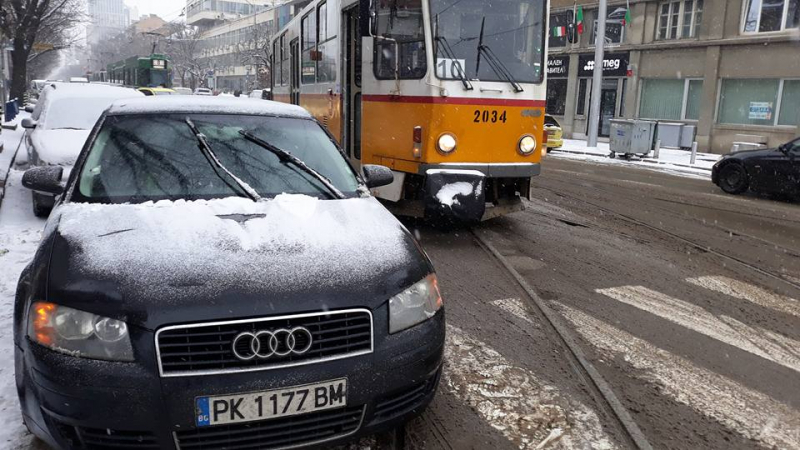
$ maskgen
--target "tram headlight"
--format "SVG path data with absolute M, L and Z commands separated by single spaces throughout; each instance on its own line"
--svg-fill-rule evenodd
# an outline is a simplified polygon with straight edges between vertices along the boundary
M 456 139 L 454 135 L 449 133 L 443 133 L 439 138 L 437 142 L 437 148 L 443 153 L 448 154 L 452 152 L 456 149 L 457 143 Z
M 537 144 L 536 140 L 533 136 L 527 135 L 520 139 L 518 146 L 518 150 L 522 155 L 527 156 L 533 153 L 536 149 Z
M 391 298 L 389 302 L 389 330 L 391 334 L 410 328 L 431 318 L 441 309 L 443 302 L 438 287 L 438 282 L 435 274 L 432 274 Z

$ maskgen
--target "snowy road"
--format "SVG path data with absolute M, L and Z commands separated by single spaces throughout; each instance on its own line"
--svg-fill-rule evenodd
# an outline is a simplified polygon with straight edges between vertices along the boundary
M 560 317 L 655 448 L 800 448 L 800 255 L 800 206 L 752 197 L 729 197 L 707 182 L 618 166 L 551 158 L 533 188 L 534 199 L 525 212 L 492 221 L 477 227 Z M 467 230 L 444 232 L 411 223 L 436 266 L 447 306 L 448 329 L 447 360 L 440 390 L 429 410 L 407 427 L 407 448 L 588 449 L 628 448 L 632 445 L 609 408 L 527 294 Z M 0 359 L 0 449 L 39 449 L 21 425 L 14 386 L 11 313 L 17 276 L 33 255 L 44 221 L 32 217 L 29 193 L 20 186 L 21 172 L 11 171 L 6 198 L 0 210 Z M 376 439 L 365 439 L 348 448 L 376 448 Z

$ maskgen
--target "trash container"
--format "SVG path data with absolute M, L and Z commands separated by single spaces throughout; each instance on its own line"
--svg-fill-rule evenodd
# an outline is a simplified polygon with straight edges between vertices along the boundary
M 613 119 L 611 123 L 610 146 L 610 157 L 614 157 L 618 154 L 622 154 L 629 158 L 633 155 L 638 155 L 645 156 L 652 150 L 656 126 L 657 122 L 645 120 Z
M 680 123 L 662 122 L 658 122 L 658 131 L 657 135 L 662 147 L 677 148 L 681 148 L 681 138 L 684 124 Z

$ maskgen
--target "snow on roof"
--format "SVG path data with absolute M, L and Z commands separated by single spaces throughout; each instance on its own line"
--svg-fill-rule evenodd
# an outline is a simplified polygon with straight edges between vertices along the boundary
M 154 203 L 116 205 L 67 203 L 60 207 L 59 233 L 78 248 L 78 266 L 98 276 L 113 277 L 128 286 L 176 285 L 198 276 L 221 291 L 230 287 L 242 288 L 269 285 L 276 289 L 287 288 L 301 289 L 311 283 L 347 286 L 353 283 L 368 283 L 373 277 L 407 269 L 409 255 L 407 238 L 397 220 L 374 198 L 323 201 L 309 196 L 283 194 L 270 201 L 254 202 L 240 197 L 205 201 L 161 201 Z
M 310 118 L 311 116 L 306 110 L 298 106 L 264 100 L 232 97 L 232 98 L 205 96 L 163 96 L 159 97 L 149 97 L 117 101 L 109 108 L 109 114 L 140 114 L 163 113 L 192 113 L 217 114 L 268 115 L 302 118 Z
M 133 89 L 115 86 L 102 85 L 87 83 L 51 83 L 55 86 L 48 87 L 48 99 L 53 100 L 59 98 L 124 98 L 129 97 L 133 98 L 145 96 L 143 94 Z

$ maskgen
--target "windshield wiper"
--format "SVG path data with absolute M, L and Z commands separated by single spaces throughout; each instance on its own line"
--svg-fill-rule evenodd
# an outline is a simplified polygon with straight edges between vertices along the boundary
M 481 28 L 479 37 L 476 68 L 476 76 L 480 77 L 480 65 L 482 53 L 486 53 L 486 58 L 489 65 L 497 75 L 506 79 L 506 81 L 510 83 L 517 94 L 524 90 L 518 82 L 514 78 L 509 70 L 487 45 L 483 44 L 486 17 L 484 16 L 482 20 Z
M 455 62 L 457 68 L 458 76 L 462 83 L 465 90 L 473 90 L 474 88 L 467 78 L 461 63 L 455 58 L 455 53 L 446 38 L 439 35 L 439 16 L 437 13 L 435 25 L 436 24 L 435 40 L 438 44 L 442 44 L 442 48 L 445 54 L 450 60 Z
M 254 201 L 258 202 L 262 198 L 253 188 L 230 172 L 220 161 L 208 143 L 205 135 L 199 131 L 199 130 L 190 118 L 186 117 L 185 121 L 198 141 L 198 146 L 205 157 L 214 170 L 215 174 L 227 184 L 231 189 L 236 190 L 224 176 L 220 172 L 220 170 L 226 174 L 238 187 L 242 191 L 250 198 Z
M 290 153 L 271 144 L 256 136 L 250 132 L 243 130 L 239 130 L 239 134 L 249 141 L 267 150 L 277 156 L 281 162 L 291 164 L 298 168 L 302 171 L 314 178 L 326 187 L 335 198 L 340 199 L 344 199 L 347 197 L 325 177 L 315 170 L 311 168 L 303 161 Z

